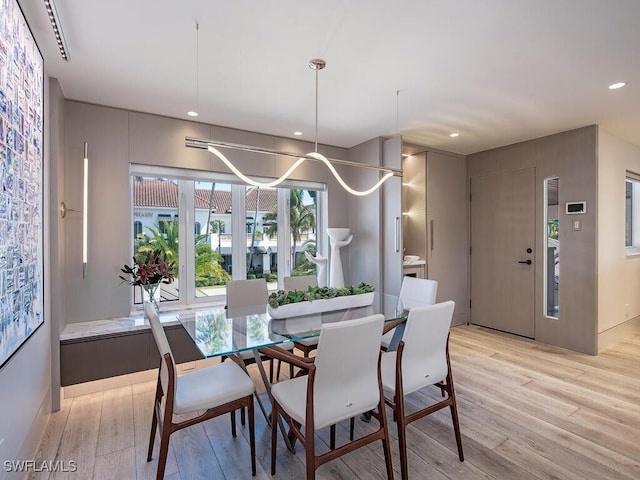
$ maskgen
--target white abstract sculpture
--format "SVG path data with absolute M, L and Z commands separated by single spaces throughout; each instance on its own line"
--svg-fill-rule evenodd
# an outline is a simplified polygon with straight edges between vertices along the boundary
M 307 259 L 316 265 L 316 273 L 318 285 L 320 287 L 327 287 L 327 267 L 328 257 L 318 256 L 317 254 L 314 258 L 310 253 L 305 251 L 305 255 Z
M 328 228 L 327 233 L 330 239 L 331 251 L 329 278 L 329 287 L 338 288 L 344 287 L 344 279 L 342 263 L 340 253 L 340 248 L 347 245 L 352 241 L 353 235 L 350 235 L 350 228 Z

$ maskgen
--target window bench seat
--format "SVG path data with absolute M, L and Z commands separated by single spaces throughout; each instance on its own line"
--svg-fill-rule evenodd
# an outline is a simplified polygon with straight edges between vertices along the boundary
M 160 360 L 148 322 L 141 315 L 119 319 L 94 321 L 70 324 L 65 327 L 60 337 L 61 387 L 157 368 Z M 192 340 L 176 318 L 176 312 L 170 312 L 160 316 L 177 363 L 191 362 L 203 358 Z

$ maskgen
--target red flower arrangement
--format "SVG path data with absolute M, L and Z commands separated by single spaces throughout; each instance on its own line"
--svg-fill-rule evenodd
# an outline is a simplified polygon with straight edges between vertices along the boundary
M 123 283 L 135 286 L 153 285 L 161 283 L 168 284 L 172 283 L 174 279 L 173 271 L 175 262 L 167 260 L 163 251 L 159 250 L 151 250 L 146 252 L 141 252 L 134 256 L 132 266 L 124 265 L 120 271 L 129 276 L 128 278 L 122 275 L 119 276 Z

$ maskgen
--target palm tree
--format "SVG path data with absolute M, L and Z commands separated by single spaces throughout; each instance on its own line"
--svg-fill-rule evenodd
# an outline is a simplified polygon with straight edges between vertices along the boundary
M 152 235 L 142 234 L 136 239 L 135 252 L 146 253 L 153 250 L 161 250 L 164 254 L 167 260 L 174 262 L 174 274 L 177 278 L 179 269 L 178 267 L 179 253 L 178 247 L 179 227 L 177 220 L 170 221 L 162 220 L 162 223 L 151 227 L 146 227 Z M 162 225 L 163 229 L 159 226 Z
M 302 233 L 316 228 L 316 217 L 314 205 L 310 206 L 303 203 L 304 190 L 298 189 L 290 189 L 290 227 L 292 240 L 291 255 L 292 260 L 291 265 L 294 270 L 296 266 L 295 255 L 297 244 L 302 240 Z M 263 222 L 267 227 L 264 232 L 270 237 L 277 235 L 277 212 L 269 212 L 263 216 Z
M 224 261 L 223 257 L 220 252 L 213 251 L 210 244 L 207 239 L 208 235 L 202 235 L 196 236 L 195 247 L 195 285 L 198 287 L 205 287 L 215 285 L 223 285 L 232 278 L 230 276 L 221 265 Z
M 255 244 L 256 230 L 257 222 L 259 207 L 259 200 L 260 188 L 256 186 L 256 203 L 255 212 L 253 220 L 253 226 L 252 231 L 251 244 L 247 266 L 247 273 L 250 272 L 253 265 L 254 248 Z
M 216 182 L 212 182 L 211 190 L 209 198 L 209 205 L 208 212 L 207 225 L 212 226 L 211 219 L 211 215 L 213 211 L 214 207 L 214 198 Z M 210 240 L 211 232 L 212 234 L 211 228 L 208 228 L 207 232 L 208 236 L 208 240 Z
M 154 250 L 161 250 L 165 254 L 167 261 L 174 261 L 173 276 L 178 277 L 179 268 L 178 263 L 179 256 L 178 245 L 178 239 L 179 229 L 177 220 L 170 221 L 162 220 L 163 229 L 158 225 L 151 227 L 147 227 L 151 235 L 142 234 L 137 237 L 135 248 L 136 252 L 144 253 Z M 207 234 L 195 235 L 195 280 L 196 286 L 223 285 L 231 278 L 221 265 L 223 261 L 222 255 L 218 252 L 214 252 L 207 240 Z

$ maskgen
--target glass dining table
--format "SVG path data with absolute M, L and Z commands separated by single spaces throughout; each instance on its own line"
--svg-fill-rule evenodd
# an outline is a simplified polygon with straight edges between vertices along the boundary
M 228 309 L 222 306 L 197 310 L 189 310 L 178 313 L 177 317 L 180 323 L 191 337 L 204 358 L 229 355 L 311 338 L 319 335 L 322 324 L 379 313 L 384 313 L 387 322 L 396 320 L 401 316 L 396 310 L 397 296 L 382 294 L 375 292 L 373 304 L 363 307 L 349 308 L 289 318 L 272 318 L 265 305 Z
M 397 297 L 377 293 L 372 305 L 289 318 L 271 318 L 266 305 L 229 309 L 222 307 L 181 312 L 177 316 L 179 321 L 191 338 L 204 358 L 223 356 L 228 357 L 236 356 L 235 361 L 246 369 L 242 361 L 237 356 L 243 352 L 251 352 L 255 358 L 259 373 L 271 401 L 271 384 L 260 359 L 261 348 L 283 346 L 289 343 L 318 337 L 323 323 L 348 320 L 373 314 L 379 312 L 385 314 L 386 322 L 400 323 L 404 318 L 396 312 Z M 256 395 L 257 402 L 269 424 L 270 418 L 259 395 Z M 287 448 L 293 451 L 282 424 L 280 425 Z

